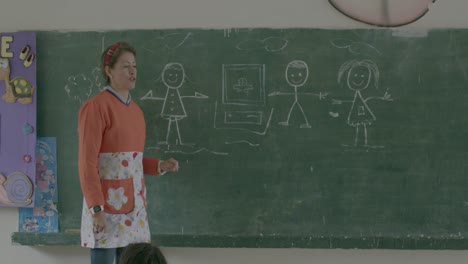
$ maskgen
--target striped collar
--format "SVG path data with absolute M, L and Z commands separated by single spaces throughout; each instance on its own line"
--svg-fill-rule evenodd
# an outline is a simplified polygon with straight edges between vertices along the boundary
M 106 86 L 105 85 L 104 90 L 106 90 L 110 92 L 115 96 L 123 103 L 128 106 L 129 105 L 131 101 L 131 96 L 129 92 L 128 97 L 129 98 L 125 101 L 115 89 L 110 86 Z

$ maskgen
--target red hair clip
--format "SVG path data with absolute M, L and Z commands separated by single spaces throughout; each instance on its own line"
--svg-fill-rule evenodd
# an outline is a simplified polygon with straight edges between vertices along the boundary
M 118 43 L 113 44 L 108 50 L 105 56 L 104 63 L 105 66 L 108 66 L 111 58 L 113 54 L 117 48 L 118 47 L 120 46 L 121 42 L 116 42 Z

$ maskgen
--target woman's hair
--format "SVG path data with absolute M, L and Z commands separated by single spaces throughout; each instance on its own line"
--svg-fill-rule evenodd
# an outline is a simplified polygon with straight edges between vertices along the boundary
M 136 50 L 129 44 L 125 42 L 117 42 L 112 45 L 106 48 L 104 52 L 102 53 L 101 58 L 101 68 L 103 76 L 106 81 L 107 85 L 108 84 L 110 83 L 110 79 L 105 70 L 105 67 L 108 66 L 112 68 L 120 56 L 123 52 L 129 52 L 133 54 L 136 58 Z
M 158 247 L 149 243 L 135 243 L 127 246 L 123 251 L 121 255 L 119 260 L 119 264 L 168 264 L 164 256 Z

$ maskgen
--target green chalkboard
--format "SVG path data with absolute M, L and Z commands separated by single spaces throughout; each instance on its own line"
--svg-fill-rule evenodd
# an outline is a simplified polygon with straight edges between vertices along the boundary
M 468 142 L 468 30 L 457 29 L 409 31 L 384 29 L 338 30 L 303 29 L 170 29 L 164 30 L 135 30 L 100 32 L 37 32 L 38 136 L 57 137 L 60 225 L 61 233 L 45 235 L 13 234 L 12 242 L 22 244 L 79 244 L 79 237 L 71 231 L 79 228 L 82 200 L 77 173 L 77 112 L 82 102 L 98 92 L 103 83 L 99 69 L 99 58 L 104 47 L 121 40 L 130 42 L 137 48 L 138 80 L 131 97 L 143 108 L 147 125 L 146 155 L 164 158 L 174 157 L 180 161 L 180 173 L 147 178 L 150 224 L 154 239 L 167 246 L 251 247 L 372 248 L 468 248 L 468 196 L 467 188 Z

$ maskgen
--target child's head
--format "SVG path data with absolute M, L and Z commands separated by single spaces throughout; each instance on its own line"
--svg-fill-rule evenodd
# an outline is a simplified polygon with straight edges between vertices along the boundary
M 289 63 L 286 68 L 286 79 L 288 83 L 292 86 L 299 87 L 304 85 L 308 78 L 309 72 L 307 64 L 303 61 L 296 60 Z
M 338 82 L 342 83 L 344 77 L 346 74 L 346 81 L 348 88 L 355 91 L 359 90 L 363 90 L 367 88 L 371 84 L 373 78 L 375 88 L 378 89 L 379 73 L 378 67 L 373 61 L 369 60 L 350 60 L 342 65 L 339 70 L 338 77 Z
M 172 88 L 177 88 L 181 87 L 185 79 L 185 72 L 183 67 L 182 64 L 178 63 L 170 63 L 165 66 L 165 67 L 162 74 L 162 78 L 163 82 L 167 87 Z
M 164 256 L 158 247 L 149 243 L 135 243 L 127 246 L 122 253 L 119 260 L 119 264 L 168 264 Z

